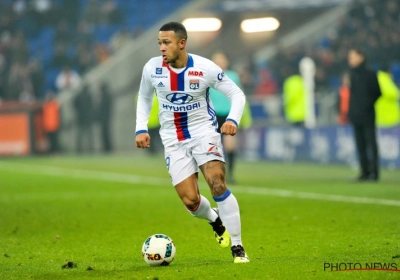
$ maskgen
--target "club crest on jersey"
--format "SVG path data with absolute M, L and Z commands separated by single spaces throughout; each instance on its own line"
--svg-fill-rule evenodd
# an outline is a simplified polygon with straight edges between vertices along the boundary
M 190 95 L 185 93 L 171 93 L 166 96 L 166 99 L 172 103 L 177 105 L 181 105 L 186 104 L 192 101 L 193 99 L 194 98 Z
M 156 73 L 154 74 L 158 75 L 162 74 L 162 68 L 156 68 Z
M 196 76 L 201 77 L 203 76 L 203 72 L 201 71 L 188 71 L 188 76 Z
M 209 143 L 209 145 L 211 145 L 208 150 L 206 154 L 207 155 L 214 155 L 220 157 L 222 157 L 222 155 L 220 151 L 219 150 L 218 146 L 214 143 Z
M 189 84 L 190 89 L 195 90 L 195 89 L 199 89 L 199 85 L 200 81 L 198 80 L 191 80 L 190 79 Z

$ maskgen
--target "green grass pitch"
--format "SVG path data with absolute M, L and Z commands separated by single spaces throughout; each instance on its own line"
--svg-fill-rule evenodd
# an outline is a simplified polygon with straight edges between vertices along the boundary
M 329 264 L 358 263 L 364 268 L 367 264 L 384 263 L 400 271 L 400 171 L 382 171 L 382 182 L 356 184 L 348 181 L 356 175 L 355 171 L 343 166 L 300 164 L 237 162 L 237 184 L 229 187 L 240 203 L 243 242 L 251 261 L 247 264 L 233 264 L 230 249 L 219 248 L 206 221 L 191 217 L 184 208 L 171 185 L 162 157 L 146 157 L 141 153 L 129 155 L 73 157 L 10 158 L 0 160 L 0 279 L 230 279 L 400 279 L 400 272 L 387 270 L 335 271 L 323 267 Z M 141 246 L 145 239 L 153 233 L 165 233 L 174 240 L 177 250 L 175 260 L 168 267 L 149 267 L 141 258 Z M 201 179 L 201 191 L 215 206 L 205 182 Z M 66 270 L 61 268 L 69 261 L 77 266 Z

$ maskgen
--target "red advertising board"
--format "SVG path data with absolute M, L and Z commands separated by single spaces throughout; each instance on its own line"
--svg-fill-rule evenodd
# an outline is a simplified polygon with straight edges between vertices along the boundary
M 25 113 L 11 113 L 7 114 L 0 114 L 0 156 L 22 155 L 26 155 L 31 152 L 29 115 Z

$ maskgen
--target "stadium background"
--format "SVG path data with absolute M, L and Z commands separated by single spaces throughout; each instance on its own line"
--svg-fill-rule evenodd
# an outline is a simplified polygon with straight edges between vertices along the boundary
M 189 17 L 218 17 L 222 22 L 221 29 L 213 32 L 189 32 L 188 51 L 207 57 L 219 49 L 226 52 L 233 68 L 240 73 L 246 94 L 252 110 L 253 128 L 241 134 L 240 151 L 242 156 L 254 160 L 262 159 L 291 161 L 302 160 L 356 164 L 354 146 L 350 129 L 337 123 L 337 97 L 342 73 L 347 69 L 346 56 L 348 48 L 353 44 L 363 45 L 367 49 L 371 67 L 378 69 L 384 65 L 389 65 L 396 84 L 400 85 L 400 42 L 399 19 L 400 9 L 398 1 L 390 0 L 353 1 L 349 0 L 311 1 L 243 1 L 237 0 L 205 1 L 136 1 L 56 0 L 21 1 L 1 0 L 0 87 L 1 109 L 3 113 L 25 112 L 31 117 L 40 111 L 40 106 L 49 91 L 55 91 L 61 105 L 60 152 L 71 153 L 76 152 L 77 121 L 72 102 L 84 83 L 89 85 L 95 104 L 99 97 L 99 86 L 105 82 L 109 84 L 113 99 L 113 112 L 111 116 L 112 141 L 115 151 L 133 151 L 135 115 L 135 95 L 138 89 L 142 67 L 149 58 L 159 54 L 155 38 L 160 24 L 172 20 L 181 21 Z M 305 56 L 311 57 L 316 63 L 315 88 L 315 106 L 317 114 L 317 127 L 311 130 L 292 130 L 285 121 L 282 110 L 282 83 L 293 69 L 298 69 L 298 62 Z M 396 127 L 379 133 L 382 162 L 384 166 L 400 167 L 400 130 Z M 46 135 L 31 128 L 27 135 L 31 149 L 24 149 L 5 140 L 0 143 L 2 154 L 39 154 L 45 152 L 47 145 Z M 246 34 L 240 30 L 240 24 L 243 19 L 271 16 L 279 20 L 281 26 L 275 31 Z M 65 64 L 71 65 L 83 80 L 77 88 L 65 90 L 56 87 L 56 79 Z M 93 120 L 94 136 L 94 152 L 100 152 L 99 125 Z M 12 128 L 4 126 L 0 134 L 4 134 Z M 33 121 L 27 123 L 28 128 Z
M 350 127 L 337 122 L 336 99 L 342 71 L 347 68 L 346 53 L 352 42 L 361 43 L 367 48 L 372 68 L 378 69 L 388 63 L 399 86 L 399 24 L 400 6 L 398 0 L 353 1 L 349 0 L 229 0 L 224 1 L 208 0 L 110 0 L 0 0 L 0 154 L 0 199 L 0 279 L 308 279 L 398 279 L 400 270 L 399 218 L 395 213 L 400 205 L 399 178 L 399 126 L 380 130 L 381 157 L 385 167 L 379 182 L 353 183 L 358 171 L 355 167 L 354 146 Z M 219 248 L 206 221 L 190 216 L 172 188 L 160 149 L 156 157 L 134 147 L 135 99 L 143 65 L 152 56 L 158 55 L 157 33 L 161 23 L 199 16 L 217 17 L 222 20 L 221 30 L 211 33 L 189 33 L 189 51 L 209 57 L 215 50 L 223 50 L 229 55 L 233 68 L 242 75 L 245 92 L 252 109 L 253 125 L 249 130 L 240 132 L 241 155 L 235 171 L 236 184 L 228 186 L 240 203 L 243 242 L 252 262 L 242 266 L 233 264 L 230 251 Z M 98 117 L 89 125 L 94 127 L 94 151 L 77 151 L 78 120 L 73 104 L 82 89 L 58 90 L 55 81 L 64 63 L 72 65 L 78 76 L 90 86 L 95 106 L 100 100 L 99 88 L 105 81 L 109 84 L 114 106 L 111 118 L 113 153 L 103 153 L 101 148 L 100 123 Z M 293 128 L 285 121 L 282 111 L 282 83 L 288 72 L 298 67 L 298 61 L 306 55 L 311 56 L 317 65 L 315 105 L 318 125 L 313 129 Z M 176 258 L 169 267 L 148 267 L 141 257 L 141 247 L 145 239 L 153 233 L 165 233 L 173 239 L 177 248 Z M 43 103 L 49 91 L 55 93 L 61 106 L 60 151 L 54 154 L 48 153 L 48 140 L 42 130 Z M 281 22 L 279 28 L 273 32 L 246 35 L 239 30 L 242 18 L 274 16 Z M 215 205 L 203 176 L 199 176 L 199 191 Z

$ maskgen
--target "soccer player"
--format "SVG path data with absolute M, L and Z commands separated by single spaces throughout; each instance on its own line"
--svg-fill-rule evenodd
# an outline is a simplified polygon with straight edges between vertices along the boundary
M 187 33 L 185 27 L 179 22 L 170 22 L 165 24 L 159 29 L 158 40 L 161 56 L 152 58 L 144 65 L 140 87 L 137 106 L 136 129 L 136 147 L 141 148 L 149 148 L 150 142 L 147 125 L 155 89 L 159 104 L 160 135 L 164 146 L 166 165 L 176 192 L 189 212 L 195 217 L 207 220 L 213 228 L 216 240 L 222 248 L 230 246 L 235 263 L 247 263 L 249 259 L 242 245 L 241 234 L 241 223 L 238 203 L 235 197 L 227 187 L 225 179 L 225 164 L 220 135 L 217 131 L 218 126 L 214 109 L 210 100 L 209 89 L 211 87 L 226 95 L 231 102 L 231 110 L 225 122 L 220 129 L 222 134 L 235 135 L 242 115 L 245 103 L 245 97 L 241 89 L 225 75 L 221 68 L 211 61 L 198 55 L 190 54 L 186 52 Z M 209 186 L 214 200 L 218 206 L 217 210 L 212 208 L 208 199 L 200 194 L 198 186 L 198 172 L 200 168 Z

